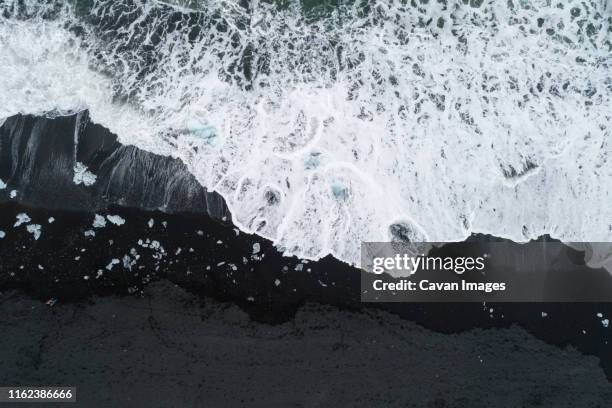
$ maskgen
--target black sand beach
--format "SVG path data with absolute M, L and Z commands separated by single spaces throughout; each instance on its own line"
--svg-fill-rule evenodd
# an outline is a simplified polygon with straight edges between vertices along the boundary
M 0 176 L 9 186 L 0 192 L 0 228 L 6 235 L 0 242 L 0 272 L 3 384 L 52 383 L 79 386 L 79 400 L 90 406 L 167 406 L 170 401 L 182 401 L 182 406 L 195 406 L 203 394 L 212 405 L 287 406 L 332 406 L 340 401 L 372 405 L 452 407 L 503 406 L 605 406 L 611 395 L 612 363 L 609 328 L 603 326 L 601 317 L 612 315 L 610 303 L 485 304 L 481 303 L 361 303 L 360 298 L 360 270 L 329 257 L 313 262 L 284 257 L 266 240 L 237 231 L 219 197 L 203 190 L 177 162 L 118 144 L 101 128 L 86 124 L 76 147 L 69 131 L 79 124 L 74 117 L 51 120 L 24 117 L 6 123 L 0 130 L 2 165 Z M 93 187 L 76 186 L 71 179 L 75 155 L 99 176 Z M 151 181 L 142 169 L 175 168 Z M 65 134 L 52 143 L 42 143 L 45 134 Z M 28 216 L 29 222 L 14 227 L 20 213 Z M 105 227 L 93 227 L 96 214 L 104 219 Z M 39 239 L 25 225 L 40 225 Z M 496 237 L 474 236 L 471 240 L 486 242 Z M 65 163 L 51 172 L 47 163 Z M 333 368 L 340 374 L 326 380 Z M 241 384 L 238 390 L 228 393 L 233 384 Z M 610 285 L 609 275 L 600 285 Z M 197 212 L 197 203 L 207 203 Z
M 612 395 L 612 389 L 598 366 L 596 358 L 584 356 L 572 347 L 558 348 L 538 340 L 516 325 L 502 329 L 475 329 L 452 335 L 438 333 L 385 312 L 374 310 L 356 312 L 310 303 L 299 308 L 295 316 L 285 323 L 272 325 L 255 322 L 236 305 L 191 294 L 165 280 L 147 286 L 140 296 L 96 296 L 79 303 L 59 303 L 52 307 L 12 291 L 2 293 L 0 356 L 3 362 L 0 381 L 4 383 L 77 385 L 77 406 L 97 407 L 240 406 L 263 407 L 364 406 L 419 407 L 607 407 Z
M 0 206 L 3 217 L 0 228 L 9 232 L 0 245 L 0 285 L 4 290 L 19 289 L 42 301 L 53 303 L 83 303 L 94 296 L 107 295 L 141 297 L 147 285 L 158 280 L 168 280 L 197 296 L 207 296 L 237 305 L 259 324 L 280 324 L 292 321 L 298 308 L 310 302 L 356 312 L 368 309 L 381 309 L 440 333 L 457 333 L 476 328 L 510 327 L 514 324 L 521 326 L 538 338 L 561 347 L 571 345 L 584 353 L 596 355 L 610 377 L 609 329 L 602 326 L 598 313 L 609 315 L 611 308 L 609 304 L 532 304 L 516 303 L 496 304 L 466 303 L 360 303 L 359 271 L 329 257 L 314 263 L 281 256 L 266 240 L 238 232 L 235 228 L 216 222 L 203 215 L 173 214 L 112 207 L 104 213 L 121 216 L 126 222 L 123 226 L 108 225 L 100 229 L 91 228 L 93 214 L 62 211 L 35 210 L 12 203 Z M 41 237 L 36 241 L 23 227 L 14 229 L 13 225 L 17 213 L 24 213 L 43 225 Z M 83 236 L 87 230 L 95 230 L 96 237 Z M 252 254 L 257 244 L 260 248 L 257 254 Z M 56 218 L 51 225 L 47 221 L 50 217 Z M 159 247 L 153 247 L 152 242 L 159 242 Z M 118 262 L 108 270 L 114 259 Z M 123 262 L 128 256 L 128 268 Z M 149 227 L 149 220 L 153 220 L 153 227 Z

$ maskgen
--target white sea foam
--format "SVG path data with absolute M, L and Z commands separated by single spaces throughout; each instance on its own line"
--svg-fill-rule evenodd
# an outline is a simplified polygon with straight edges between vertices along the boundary
M 96 1 L 87 19 L 68 6 L 44 9 L 30 1 L 17 12 L 8 1 L 0 27 L 0 119 L 19 112 L 55 115 L 89 109 L 93 120 L 109 128 L 124 142 L 157 153 L 180 158 L 203 185 L 224 195 L 238 228 L 269 238 L 287 253 L 314 259 L 330 253 L 343 260 L 358 264 L 360 241 L 413 240 L 458 241 L 477 231 L 522 241 L 545 234 L 567 241 L 612 241 L 612 173 L 610 135 L 612 108 L 611 7 L 606 0 L 524 1 L 486 0 L 477 8 L 452 0 L 413 6 L 394 1 L 370 2 L 368 7 L 346 6 L 320 14 L 291 6 L 284 9 L 256 2 L 247 10 L 230 1 L 210 1 L 202 10 L 190 11 L 157 3 Z

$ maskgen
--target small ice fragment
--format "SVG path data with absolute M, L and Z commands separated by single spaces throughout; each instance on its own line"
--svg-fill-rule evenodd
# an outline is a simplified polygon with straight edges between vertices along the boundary
M 318 152 L 312 152 L 304 161 L 305 170 L 306 169 L 313 169 L 319 166 L 320 162 L 320 157 L 318 157 L 322 154 Z
M 26 226 L 27 231 L 33 235 L 35 240 L 37 240 L 40 238 L 41 234 L 41 225 L 37 224 L 31 224 Z
M 106 225 L 106 219 L 102 216 L 98 214 L 95 214 L 94 220 L 92 226 L 95 228 L 104 228 Z
M 254 300 L 254 297 L 250 296 L 246 298 L 248 299 L 247 300 L 250 302 L 254 302 L 255 298 Z
M 6 182 L 5 184 L 1 178 L 0 180 L 0 190 L 2 190 L 6 188 L 7 187 Z
M 253 244 L 253 247 L 252 254 L 257 254 L 259 253 L 261 248 L 259 242 L 258 244 L 257 242 Z
M 331 187 L 331 191 L 334 197 L 339 200 L 346 200 L 349 195 L 349 193 L 348 188 L 342 185 L 338 184 L 333 184 Z
M 304 266 L 302 263 L 300 263 L 296 265 L 295 270 L 296 271 L 302 271 Z
M 599 318 L 602 318 L 603 316 L 603 314 L 602 313 L 598 313 L 595 315 Z
M 154 221 L 152 217 L 151 219 L 149 219 L 148 223 L 148 227 L 151 228 L 153 228 L 154 224 Z
M 51 224 L 55 221 L 55 218 L 54 217 L 50 217 L 49 219 L 48 217 L 48 223 Z
M 125 269 L 132 270 L 132 266 L 136 264 L 136 262 L 131 260 L 133 259 L 128 255 L 127 254 L 123 256 L 122 262 L 123 260 L 123 266 Z
M 106 267 L 107 270 L 112 270 L 113 266 L 120 263 L 120 261 L 119 259 L 113 258 L 110 262 Z
M 223 241 L 219 240 L 216 242 L 218 245 L 223 244 Z
M 94 230 L 88 230 L 84 232 L 84 235 L 87 237 L 95 237 L 96 234 Z
M 17 191 L 15 190 L 11 190 L 9 194 L 9 197 L 12 199 L 16 197 L 17 195 Z
M 215 127 L 207 124 L 202 124 L 196 121 L 188 123 L 188 131 L 194 135 L 200 138 L 207 144 L 216 144 L 217 134 Z
M 31 220 L 31 218 L 25 213 L 18 213 L 16 217 L 17 221 L 15 222 L 14 227 L 17 227 L 25 223 L 29 223 Z
M 88 171 L 88 169 L 84 164 L 80 162 L 76 162 L 74 169 L 74 173 L 73 182 L 77 185 L 82 184 L 86 186 L 91 186 L 96 182 L 97 176 L 92 173 Z
M 106 218 L 112 223 L 118 226 L 125 224 L 125 219 L 117 215 L 107 215 L 107 217 Z
M 0 230 L 0 239 L 2 239 L 6 237 L 6 233 L 4 231 Z
M 221 263 L 220 261 L 217 265 L 217 267 L 223 266 L 225 263 L 223 260 Z
M 279 279 L 275 279 L 275 286 L 279 286 L 281 282 Z
M 601 322 L 601 323 L 604 328 L 608 328 L 609 324 L 609 319 L 603 319 Z
M 182 251 L 182 248 L 179 247 L 175 252 L 175 255 L 179 255 Z
M 196 232 L 198 236 L 203 236 L 204 234 L 205 233 L 201 230 L 197 230 Z
M 165 229 L 167 227 L 168 223 L 166 221 L 162 221 L 162 225 Z
M 543 318 L 544 318 L 548 316 L 549 315 L 545 312 L 541 312 L 542 319 Z

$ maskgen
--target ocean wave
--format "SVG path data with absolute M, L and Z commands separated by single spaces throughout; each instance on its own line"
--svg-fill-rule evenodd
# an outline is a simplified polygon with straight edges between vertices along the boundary
M 612 241 L 612 175 L 610 138 L 612 118 L 612 9 L 605 0 L 551 2 L 542 0 L 405 2 L 399 1 L 362 1 L 306 7 L 297 2 L 182 1 L 166 2 L 136 1 L 116 2 L 100 0 L 63 2 L 47 1 L 0 1 L 0 120 L 16 113 L 63 115 L 88 109 L 93 120 L 115 132 L 122 143 L 183 160 L 201 184 L 224 197 L 238 227 L 270 239 L 287 254 L 316 259 L 328 254 L 358 265 L 361 241 L 455 241 L 477 232 L 523 241 L 545 234 L 567 241 Z

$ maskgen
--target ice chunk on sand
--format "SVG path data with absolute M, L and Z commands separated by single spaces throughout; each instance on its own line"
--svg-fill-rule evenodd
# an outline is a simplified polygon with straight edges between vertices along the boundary
M 107 215 L 107 217 L 106 218 L 113 224 L 120 226 L 124 224 L 125 224 L 125 219 L 117 215 Z
M 106 267 L 107 270 L 112 270 L 113 266 L 120 263 L 120 261 L 119 259 L 113 258 L 110 262 Z
M 15 222 L 14 227 L 17 227 L 23 224 L 28 223 L 32 220 L 31 219 L 26 213 L 18 213 L 16 217 L 17 221 Z
M 96 182 L 97 176 L 90 172 L 89 172 L 87 167 L 81 162 L 77 162 L 74 167 L 74 173 L 73 182 L 77 185 L 82 184 L 86 186 L 91 186 Z
M 98 214 L 95 214 L 94 220 L 92 225 L 93 225 L 94 228 L 104 228 L 106 225 L 106 219 L 102 216 Z
M 37 240 L 40 238 L 41 234 L 41 225 L 37 224 L 31 224 L 26 226 L 27 231 L 33 235 L 35 240 Z

